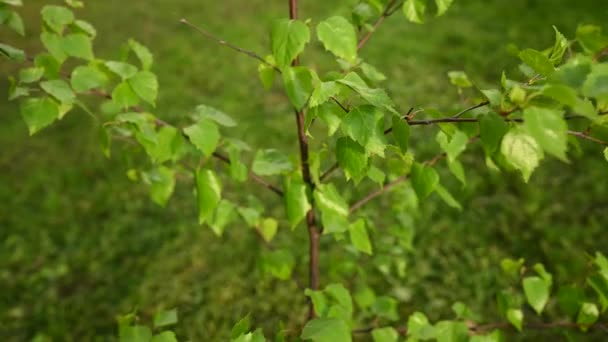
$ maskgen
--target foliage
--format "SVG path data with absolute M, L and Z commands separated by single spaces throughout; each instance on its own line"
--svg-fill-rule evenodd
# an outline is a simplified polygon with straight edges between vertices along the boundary
M 31 58 L 13 82 L 8 98 L 20 101 L 20 112 L 32 136 L 77 109 L 99 116 L 102 143 L 107 155 L 111 155 L 113 140 L 136 144 L 148 158 L 145 169 L 133 172 L 133 177 L 147 184 L 152 201 L 164 207 L 175 191 L 180 175 L 196 191 L 199 223 L 208 225 L 214 233 L 221 236 L 227 224 L 238 219 L 255 230 L 271 248 L 259 265 L 263 273 L 282 280 L 290 280 L 296 263 L 292 251 L 271 245 L 281 218 L 267 217 L 256 193 L 247 194 L 247 201 L 223 197 L 224 182 L 252 180 L 282 197 L 285 207 L 285 216 L 294 230 L 305 223 L 310 233 L 310 274 L 318 274 L 319 232 L 323 239 L 371 255 L 376 249 L 368 231 L 374 231 L 374 214 L 363 207 L 382 193 L 400 199 L 405 181 L 410 179 L 415 201 L 421 203 L 435 192 L 449 207 L 461 208 L 459 201 L 449 191 L 436 167 L 444 158 L 455 178 L 467 183 L 460 159 L 470 144 L 481 140 L 489 167 L 505 172 L 519 171 L 527 183 L 546 155 L 568 162 L 568 149 L 577 144 L 570 136 L 604 145 L 607 106 L 604 59 L 606 40 L 597 27 L 581 26 L 577 33 L 578 47 L 555 29 L 555 44 L 544 52 L 528 48 L 518 53 L 524 78 L 512 81 L 504 72 L 497 87 L 479 89 L 464 72 L 451 72 L 448 76 L 461 95 L 466 93 L 471 104 L 451 116 L 429 108 L 403 112 L 379 84 L 383 79 L 374 67 L 364 62 L 357 54 L 375 30 L 369 30 L 359 42 L 356 37 L 357 27 L 344 17 L 335 16 L 317 24 L 316 36 L 342 69 L 319 75 L 318 71 L 293 62 L 311 42 L 310 24 L 293 18 L 279 20 L 271 29 L 271 56 L 266 58 L 229 44 L 233 49 L 258 59 L 265 87 L 277 72 L 282 76 L 286 94 L 295 110 L 299 128 L 300 160 L 277 149 L 258 149 L 250 168 L 241 155 L 252 150 L 245 142 L 223 135 L 238 122 L 222 111 L 204 104 L 197 107 L 191 121 L 183 127 L 174 126 L 155 115 L 160 82 L 151 70 L 152 54 L 142 44 L 130 39 L 127 54 L 119 61 L 95 58 L 93 43 L 96 33 L 91 24 L 77 19 L 70 8 L 61 6 L 46 6 L 42 9 L 43 31 L 40 38 L 45 51 Z M 499 340 L 501 325 L 475 323 L 465 305 L 457 305 L 457 319 L 433 324 L 421 313 L 411 315 L 406 329 L 396 330 L 389 326 L 359 329 L 354 325 L 376 318 L 388 324 L 398 320 L 396 299 L 383 295 L 358 305 L 362 312 L 355 320 L 351 295 L 343 285 L 328 285 L 322 292 L 313 279 L 307 294 L 311 299 L 311 318 L 301 331 L 301 338 L 316 341 L 350 340 L 351 333 L 371 333 L 374 340 L 395 340 L 397 332 L 414 339 L 460 340 L 477 339 Z M 541 264 L 533 266 L 537 275 L 529 275 L 515 288 L 498 293 L 498 311 L 519 331 L 528 326 L 522 308 L 522 296 L 539 316 L 549 301 L 554 279 Z M 608 263 L 600 252 L 593 258 L 598 270 L 586 280 L 599 299 L 599 306 L 592 298 L 567 299 L 576 314 L 570 323 L 537 323 L 541 326 L 592 328 L 607 306 Z M 440 154 L 425 160 L 409 141 L 411 126 L 437 125 L 436 148 Z M 379 10 L 381 19 L 390 16 L 400 5 L 409 21 L 421 22 L 427 3 L 407 0 L 402 5 L 394 1 L 364 3 Z M 120 330 L 121 339 L 143 341 L 165 338 L 142 326 L 129 326 Z M 232 332 L 233 341 L 264 340 L 262 332 L 239 323 Z M 27 59 L 25 52 L 3 43 L 2 54 L 20 63 Z M 317 116 L 330 126 L 328 137 L 311 132 Z M 309 151 L 307 136 L 325 140 L 322 149 Z M 368 196 L 356 197 L 357 189 L 376 183 L 375 188 Z M 444 14 L 452 1 L 436 1 L 438 15 Z M 282 177 L 284 187 L 280 188 L 260 176 Z M 4 23 L 20 34 L 24 29 L 12 20 Z M 372 20 L 358 17 L 357 26 L 370 27 Z M 342 170 L 345 178 L 335 181 L 335 170 Z M 18 13 L 10 10 L 8 18 L 19 18 Z M 399 224 L 399 215 L 395 215 L 392 224 Z M 430 118 L 419 119 L 424 111 Z M 4 1 L 11 6 L 21 2 Z M 521 276 L 521 263 L 515 273 Z M 100 98 L 98 103 L 87 96 Z

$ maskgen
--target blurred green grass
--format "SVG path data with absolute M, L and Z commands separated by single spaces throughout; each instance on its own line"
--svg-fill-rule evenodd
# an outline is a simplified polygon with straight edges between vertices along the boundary
M 262 250 L 255 235 L 239 226 L 231 227 L 222 239 L 196 224 L 191 190 L 180 184 L 167 209 L 158 208 L 147 199 L 145 188 L 128 180 L 124 172 L 138 163 L 116 150 L 111 160 L 104 159 L 98 146 L 95 123 L 81 113 L 71 113 L 62 122 L 30 138 L 14 104 L 1 101 L 0 106 L 0 323 L 0 339 L 8 341 L 26 341 L 40 333 L 59 341 L 110 340 L 115 333 L 115 315 L 137 309 L 146 321 L 159 307 L 177 307 L 180 313 L 179 336 L 196 341 L 223 340 L 232 324 L 248 312 L 269 332 L 281 321 L 289 321 L 292 328 L 302 323 L 305 312 L 304 301 L 294 284 L 260 278 L 256 272 L 256 258 Z M 583 144 L 583 150 L 597 151 L 597 158 L 576 158 L 571 164 L 547 163 L 525 187 L 517 177 L 507 176 L 507 183 L 485 169 L 479 153 L 468 153 L 465 158 L 470 183 L 462 192 L 464 212 L 453 212 L 434 199 L 423 204 L 416 226 L 415 250 L 408 258 L 407 278 L 391 283 L 371 277 L 379 293 L 405 293 L 400 310 L 405 314 L 418 310 L 429 313 L 432 318 L 444 317 L 455 300 L 466 302 L 478 312 L 490 315 L 495 292 L 501 285 L 498 263 L 505 256 L 523 256 L 534 262 L 568 266 L 551 270 L 563 279 L 566 274 L 583 274 L 587 263 L 584 252 L 605 249 L 607 240 L 601 229 L 608 226 L 606 167 L 595 147 Z M 269 50 L 268 29 L 274 19 L 286 16 L 285 1 L 239 1 L 151 0 L 126 2 L 92 0 L 80 14 L 98 28 L 96 53 L 103 58 L 119 58 L 121 46 L 130 36 L 148 45 L 155 55 L 154 71 L 160 76 L 161 91 L 157 115 L 172 122 L 183 123 L 193 106 L 203 103 L 218 107 L 242 121 L 231 134 L 261 148 L 279 146 L 288 153 L 297 149 L 291 111 L 279 85 L 265 93 L 256 77 L 257 63 L 198 36 L 178 22 L 183 17 L 236 44 L 266 54 Z M 460 107 L 456 91 L 448 83 L 446 71 L 464 69 L 476 83 L 495 85 L 503 69 L 515 74 L 518 61 L 507 53 L 507 44 L 537 48 L 552 45 L 553 25 L 572 38 L 578 23 L 605 24 L 608 8 L 595 1 L 539 0 L 488 1 L 458 0 L 445 17 L 431 18 L 422 26 L 407 23 L 399 14 L 387 21 L 361 54 L 389 77 L 386 86 L 400 108 L 432 106 L 449 111 Z M 317 20 L 336 14 L 348 15 L 349 0 L 325 1 L 302 1 L 301 17 Z M 336 66 L 317 43 L 302 59 L 324 72 Z M 304 257 L 306 238 L 302 228 L 292 242 L 289 232 L 279 234 L 278 240 Z M 31 34 L 36 35 L 41 1 L 29 3 L 22 11 Z M 323 244 L 325 258 L 341 263 L 343 254 L 329 242 Z M 424 127 L 418 137 L 420 149 L 430 148 L 424 140 L 435 133 Z M 325 284 L 338 277 L 326 264 Z M 20 41 L 32 51 L 36 49 L 35 37 Z M 268 207 L 280 213 L 280 203 L 269 197 Z M 15 68 L 3 61 L 0 72 L 5 76 Z M 305 264 L 297 266 L 298 277 L 305 279 Z M 378 202 L 378 208 L 390 208 L 389 198 Z M 18 41 L 17 37 L 3 33 L 3 40 Z M 7 83 L 3 76 L 0 92 L 6 93 Z M 371 266 L 373 259 L 361 259 L 360 264 Z

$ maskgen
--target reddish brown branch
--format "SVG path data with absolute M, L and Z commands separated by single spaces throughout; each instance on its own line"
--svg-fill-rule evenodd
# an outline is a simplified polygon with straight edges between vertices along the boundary
M 316 291 L 319 287 L 319 256 L 320 230 L 317 224 L 314 209 L 314 204 L 311 198 L 311 208 L 306 215 L 306 224 L 308 228 L 309 238 L 309 288 Z M 312 191 L 315 185 L 312 179 L 309 164 L 309 149 L 307 137 L 305 129 L 305 120 L 303 110 L 295 110 L 295 112 L 299 143 L 302 175 L 304 181 Z M 289 9 L 290 19 L 295 20 L 298 18 L 298 0 L 289 0 Z M 311 300 L 309 298 L 308 303 L 308 319 L 315 318 L 314 308 Z M 292 63 L 292 67 L 299 65 L 299 60 L 297 56 Z

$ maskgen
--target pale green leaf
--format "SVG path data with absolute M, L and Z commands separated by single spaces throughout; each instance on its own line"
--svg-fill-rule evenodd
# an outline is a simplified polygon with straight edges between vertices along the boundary
M 491 156 L 495 152 L 497 151 L 504 136 L 509 131 L 509 127 L 502 117 L 495 113 L 491 112 L 484 115 L 479 119 L 480 137 L 486 154 Z
M 404 120 L 399 117 L 395 116 L 392 119 L 392 133 L 394 137 L 396 142 L 400 149 L 402 153 L 406 153 L 408 149 L 409 145 L 410 133 L 410 127 L 408 123 Z
M 415 312 L 408 318 L 407 327 L 407 335 L 411 338 L 418 340 L 424 340 L 431 339 L 435 337 L 435 331 L 433 327 L 429 322 L 428 318 L 424 314 L 420 312 Z
M 447 205 L 453 208 L 460 210 L 462 210 L 462 206 L 461 205 L 453 196 L 449 191 L 439 184 L 435 187 L 436 194 L 437 193 Z
M 315 202 L 318 206 L 321 212 L 321 216 L 324 227 L 324 233 L 327 234 L 339 232 L 344 232 L 348 230 L 348 223 L 347 219 L 349 212 L 349 207 L 347 203 L 337 190 L 333 184 L 327 184 L 325 185 L 320 185 L 315 188 L 314 195 Z
M 274 250 L 263 254 L 262 259 L 262 266 L 265 272 L 270 274 L 275 277 L 279 279 L 284 280 L 290 279 L 293 269 L 295 265 L 295 258 L 291 252 L 287 250 L 284 249 L 280 250 Z
M 22 50 L 6 44 L 0 43 L 0 53 L 8 58 L 18 62 L 22 62 L 26 60 L 26 55 L 24 51 Z
M 376 89 L 370 88 L 358 74 L 354 72 L 350 72 L 343 78 L 336 81 L 350 88 L 356 92 L 366 101 L 374 106 L 386 109 L 395 114 L 399 114 L 394 108 L 394 103 L 383 89 Z
M 435 326 L 435 330 L 437 342 L 468 342 L 469 330 L 465 322 L 451 321 L 440 321 Z
M 10 28 L 19 34 L 19 35 L 23 36 L 25 35 L 25 31 L 24 24 L 22 18 L 17 12 L 11 11 L 11 12 L 5 23 Z
M 178 342 L 174 332 L 170 331 L 165 331 L 158 334 L 154 335 L 150 341 L 151 342 Z
M 577 324 L 581 325 L 583 331 L 586 331 L 588 326 L 594 324 L 597 320 L 600 313 L 595 303 L 584 302 L 581 307 L 577 317 Z
M 173 193 L 175 186 L 175 171 L 171 169 L 164 166 L 160 166 L 148 175 L 148 180 L 150 184 L 150 196 L 153 201 L 160 206 L 164 207 L 169 199 Z
M 218 237 L 222 236 L 227 225 L 233 221 L 236 217 L 235 212 L 235 205 L 231 202 L 222 198 L 215 209 L 212 220 L 208 220 L 208 224 L 211 229 Z
M 197 199 L 199 214 L 199 224 L 203 224 L 210 218 L 220 201 L 221 197 L 221 183 L 214 171 L 207 169 L 200 169 L 195 173 L 197 194 Z
M 144 326 L 128 326 L 124 327 L 120 327 L 119 342 L 149 342 L 152 338 L 152 332 L 148 327 Z
M 564 36 L 557 28 L 558 27 L 553 26 L 555 33 L 555 41 L 554 46 L 549 57 L 552 63 L 557 66 L 562 62 L 563 56 L 567 50 L 569 45 L 567 40 Z
M 608 45 L 608 38 L 602 34 L 602 30 L 600 26 L 590 25 L 580 25 L 577 29 L 576 36 L 577 40 L 581 45 L 585 51 L 591 54 L 596 54 Z
M 524 124 L 530 134 L 543 149 L 545 151 L 564 161 L 568 161 L 566 156 L 568 137 L 568 128 L 562 112 L 550 109 L 537 107 L 529 107 L 524 110 Z
M 353 63 L 357 60 L 357 35 L 354 27 L 346 18 L 339 16 L 335 16 L 319 23 L 317 27 L 317 36 L 327 50 L 331 52 L 336 56 Z
M 77 20 L 72 24 L 71 28 L 74 29 L 74 32 L 79 32 L 84 33 L 93 38 L 97 35 L 97 32 L 94 26 L 88 22 L 83 20 Z
M 542 160 L 544 156 L 542 148 L 531 135 L 519 128 L 513 128 L 503 138 L 501 146 L 501 152 L 512 166 L 521 171 L 524 179 L 527 182 L 533 172 L 539 164 L 540 160 Z
M 311 96 L 309 105 L 311 108 L 319 106 L 325 103 L 338 94 L 340 89 L 339 88 L 335 81 L 330 81 L 328 82 L 319 82 L 315 87 L 313 91 Z
M 43 32 L 40 37 L 42 42 L 44 46 L 52 56 L 56 59 L 59 64 L 63 63 L 67 57 L 63 47 L 63 39 L 59 35 L 47 32 Z
M 215 122 L 208 119 L 201 119 L 195 124 L 187 127 L 183 129 L 184 133 L 190 140 L 194 146 L 206 156 L 210 157 L 218 145 L 220 138 L 220 134 L 219 129 Z
M 272 241 L 278 230 L 278 221 L 272 218 L 265 218 L 267 219 L 263 219 L 257 229 L 264 240 L 268 243 Z
M 464 71 L 451 71 L 447 73 L 451 83 L 456 86 L 462 88 L 468 88 L 473 86 L 472 82 L 469 79 L 467 75 Z

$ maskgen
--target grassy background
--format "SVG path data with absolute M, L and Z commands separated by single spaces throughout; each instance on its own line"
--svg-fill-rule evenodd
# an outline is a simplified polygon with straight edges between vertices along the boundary
M 143 186 L 130 182 L 124 172 L 138 163 L 116 150 L 111 160 L 104 159 L 98 146 L 95 123 L 82 113 L 73 113 L 52 127 L 30 138 L 14 104 L 0 101 L 0 340 L 25 342 L 38 334 L 60 341 L 110 340 L 115 333 L 115 315 L 137 309 L 145 322 L 159 307 L 180 309 L 179 336 L 196 341 L 224 340 L 233 323 L 250 311 L 258 324 L 269 332 L 282 320 L 297 328 L 305 314 L 304 300 L 293 283 L 269 280 L 256 273 L 256 258 L 262 251 L 254 233 L 233 225 L 222 238 L 217 238 L 207 229 L 196 225 L 194 203 L 188 185 L 180 185 L 166 210 L 151 204 Z M 505 256 L 522 256 L 533 262 L 545 262 L 560 280 L 573 273 L 583 276 L 588 260 L 583 253 L 606 249 L 608 179 L 598 148 L 582 143 L 582 150 L 596 157 L 573 156 L 571 164 L 548 162 L 525 187 L 518 177 L 492 175 L 483 164 L 479 148 L 464 157 L 470 184 L 462 190 L 448 180 L 448 187 L 463 198 L 464 212 L 454 212 L 434 198 L 424 203 L 415 217 L 415 249 L 402 257 L 408 264 L 405 278 L 378 277 L 379 258 L 357 259 L 358 265 L 370 268 L 369 278 L 378 293 L 398 295 L 403 316 L 419 309 L 434 319 L 449 317 L 451 303 L 460 299 L 489 320 L 496 320 L 493 295 L 502 284 L 498 263 Z M 286 16 L 286 1 L 251 0 L 243 1 L 148 0 L 144 1 L 91 1 L 80 14 L 98 28 L 96 53 L 103 58 L 118 58 L 120 45 L 132 36 L 149 46 L 156 56 L 154 70 L 160 77 L 161 91 L 157 115 L 174 123 L 183 122 L 194 105 L 203 103 L 218 107 L 242 121 L 230 135 L 241 137 L 258 148 L 278 147 L 293 154 L 297 147 L 292 114 L 279 86 L 266 93 L 257 81 L 255 62 L 202 38 L 178 23 L 182 16 L 236 44 L 266 54 L 269 50 L 268 29 L 275 18 Z M 494 0 L 490 1 L 458 0 L 447 15 L 420 26 L 407 23 L 399 14 L 387 21 L 361 54 L 389 77 L 386 86 L 400 108 L 432 106 L 447 110 L 459 109 L 458 96 L 448 83 L 446 71 L 464 69 L 477 84 L 496 84 L 502 69 L 514 73 L 518 61 L 507 53 L 507 44 L 514 43 L 521 47 L 543 48 L 552 44 L 554 24 L 568 37 L 573 37 L 578 22 L 605 25 L 608 7 L 593 0 Z M 336 14 L 348 15 L 349 0 L 323 1 L 302 1 L 301 17 L 317 20 Z M 329 264 L 345 262 L 345 252 L 324 240 L 324 285 L 341 277 Z M 323 72 L 336 66 L 317 43 L 302 58 Z M 32 1 L 21 10 L 32 36 L 36 37 L 40 6 L 51 1 Z M 304 256 L 306 236 L 301 228 L 293 240 L 288 232 L 279 233 L 279 242 Z M 38 48 L 35 37 L 23 40 L 3 30 L 2 40 L 15 41 L 33 51 Z M 417 139 L 420 150 L 435 148 L 424 141 L 435 132 L 423 127 Z M 271 197 L 266 204 L 270 211 L 280 211 L 280 204 Z M 375 204 L 383 212 L 393 205 L 388 198 Z M 15 67 L 2 61 L 0 72 L 7 76 Z M 296 269 L 301 280 L 306 272 L 303 262 Z M 0 91 L 6 93 L 7 81 L 2 77 Z M 357 279 L 346 285 L 357 287 Z

